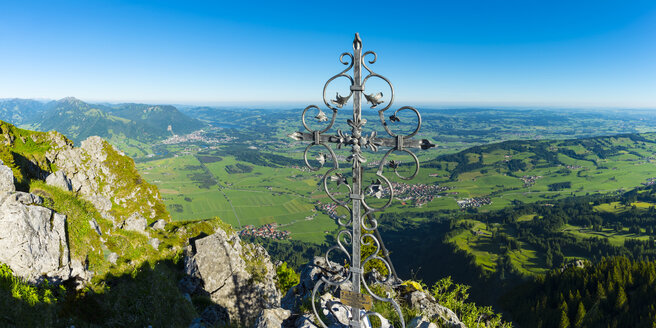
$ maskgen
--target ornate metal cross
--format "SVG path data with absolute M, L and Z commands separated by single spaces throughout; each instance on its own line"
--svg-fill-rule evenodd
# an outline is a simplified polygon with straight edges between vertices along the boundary
M 364 58 L 368 55 L 374 56 L 368 64 L 376 63 L 377 56 L 375 52 L 369 51 L 362 53 L 362 42 L 357 32 L 353 44 L 353 53 L 341 53 L 340 62 L 348 67 L 325 83 L 323 91 L 323 99 L 326 106 L 333 111 L 330 119 L 318 106 L 312 105 L 305 108 L 302 114 L 302 124 L 308 132 L 295 132 L 289 136 L 295 140 L 312 142 L 304 150 L 304 160 L 309 169 L 315 171 L 322 168 L 327 159 L 332 160 L 333 165 L 324 175 L 322 179 L 324 189 L 330 199 L 350 212 L 350 220 L 346 222 L 336 219 L 337 223 L 344 228 L 338 234 L 336 245 L 330 248 L 325 255 L 328 265 L 333 268 L 329 256 L 332 251 L 342 252 L 349 262 L 349 267 L 343 276 L 323 277 L 315 285 L 312 296 L 312 303 L 315 314 L 322 326 L 327 327 L 317 312 L 315 304 L 316 293 L 323 285 L 338 286 L 350 281 L 353 287 L 347 302 L 351 306 L 350 327 L 360 328 L 363 322 L 373 316 L 383 319 L 380 314 L 363 310 L 364 304 L 351 300 L 365 298 L 359 296 L 362 285 L 375 300 L 392 303 L 400 318 L 401 324 L 405 327 L 400 308 L 393 298 L 380 296 L 372 291 L 363 275 L 363 267 L 370 261 L 375 260 L 380 261 L 386 266 L 388 273 L 384 278 L 374 277 L 375 282 L 386 282 L 392 279 L 393 268 L 377 230 L 377 222 L 372 213 L 382 211 L 390 205 L 395 195 L 392 184 L 383 174 L 384 166 L 391 168 L 399 178 L 406 180 L 414 178 L 419 170 L 419 159 L 408 149 L 415 148 L 427 149 L 436 146 L 425 139 L 419 140 L 411 139 L 421 128 L 421 116 L 415 108 L 406 106 L 398 109 L 389 117 L 390 123 L 386 122 L 385 113 L 392 105 L 394 98 L 393 86 L 388 79 L 372 71 L 365 62 Z M 378 110 L 381 123 L 389 138 L 378 137 L 375 131 L 363 136 L 362 130 L 367 121 L 361 117 L 361 96 L 375 108 L 384 103 L 382 92 L 367 94 L 365 90 L 366 82 L 371 78 L 378 78 L 387 83 L 390 89 L 390 99 L 386 106 Z M 381 159 L 376 175 L 378 179 L 366 188 L 362 184 L 363 171 L 362 164 L 366 162 L 362 149 L 377 151 L 379 147 L 390 148 Z M 337 134 L 325 134 L 334 125 L 338 110 L 346 104 L 353 97 L 353 118 L 346 121 L 351 128 L 350 135 L 337 130 Z M 417 116 L 417 125 L 414 131 L 408 135 L 396 134 L 390 129 L 390 124 L 400 121 L 398 114 L 405 109 L 412 112 Z M 352 163 L 352 180 L 350 185 L 346 177 L 337 172 L 339 165 L 335 153 L 328 144 L 337 144 L 338 149 L 344 146 L 351 146 L 351 155 L 346 159 Z M 416 165 L 413 174 L 409 176 L 403 176 L 398 171 L 400 163 L 393 160 L 387 161 L 388 156 L 394 152 L 409 154 Z M 329 100 L 326 95 L 327 87 L 331 82 L 340 77 L 350 80 L 350 90 L 347 96 L 336 95 L 335 100 Z M 369 206 L 365 199 L 368 194 L 381 198 L 385 184 L 389 191 L 386 204 L 380 207 Z M 338 200 L 328 187 L 329 181 L 348 187 L 348 200 Z M 310 128 L 306 122 L 306 115 L 311 109 L 319 111 L 314 118 L 320 122 L 329 122 L 325 128 L 314 130 Z M 323 146 L 328 154 L 320 153 L 317 159 L 320 165 L 316 167 L 309 164 L 308 151 L 314 146 Z M 361 249 L 363 245 L 375 245 L 375 251 L 365 259 L 361 260 Z M 362 79 L 362 66 L 369 73 Z M 353 246 L 350 254 L 343 245 Z M 382 248 L 384 258 L 379 255 Z M 352 68 L 353 76 L 348 74 Z

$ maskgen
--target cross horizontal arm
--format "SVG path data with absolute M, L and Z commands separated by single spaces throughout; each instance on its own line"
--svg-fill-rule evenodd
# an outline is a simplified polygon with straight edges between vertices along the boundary
M 425 150 L 437 146 L 426 139 L 417 140 L 415 139 L 403 139 L 401 148 L 420 148 Z M 397 148 L 399 140 L 399 138 L 384 138 L 374 137 L 372 138 L 367 138 L 367 142 L 375 145 L 384 147 Z M 338 135 L 331 135 L 319 134 L 318 136 L 321 143 L 331 143 L 348 145 L 353 143 L 352 141 L 346 140 L 342 137 Z M 317 134 L 313 134 L 304 132 L 296 132 L 288 136 L 299 141 L 311 141 L 318 143 L 315 139 Z

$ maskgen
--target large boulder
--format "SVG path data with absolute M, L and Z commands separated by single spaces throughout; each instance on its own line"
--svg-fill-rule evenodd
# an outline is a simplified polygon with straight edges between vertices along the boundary
M 286 320 L 291 315 L 291 311 L 280 308 L 274 309 L 264 309 L 258 318 L 252 328 L 278 328 L 282 326 L 284 320 Z
M 22 192 L 16 192 L 0 196 L 0 262 L 7 264 L 17 276 L 21 277 L 31 282 L 37 282 L 45 278 L 55 281 L 62 281 L 71 277 L 68 243 L 66 237 L 66 216 L 37 205 L 42 202 L 41 198 L 35 195 Z
M 67 191 L 71 191 L 72 189 L 72 185 L 71 181 L 66 175 L 63 171 L 57 171 L 47 176 L 46 181 L 45 179 L 46 184 L 60 188 Z
M 16 190 L 14 182 L 14 176 L 12 170 L 7 166 L 0 160 L 0 194 L 11 192 L 15 192 Z
M 127 230 L 139 232 L 144 233 L 147 226 L 147 221 L 142 215 L 138 213 L 134 213 L 134 214 L 124 221 L 122 225 L 122 229 Z
M 214 234 L 191 242 L 187 250 L 188 255 L 185 259 L 185 270 L 188 275 L 197 279 L 202 283 L 191 292 L 209 295 L 213 302 L 226 309 L 230 317 L 230 323 L 245 326 L 252 324 L 260 313 L 265 309 L 278 308 L 280 304 L 280 295 L 275 285 L 276 278 L 275 269 L 266 251 L 260 245 L 242 244 L 237 234 L 232 233 L 228 236 L 223 230 L 218 229 Z

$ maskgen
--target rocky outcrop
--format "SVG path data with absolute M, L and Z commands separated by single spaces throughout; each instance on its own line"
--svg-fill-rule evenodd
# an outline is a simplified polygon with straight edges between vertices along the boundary
M 185 271 L 192 278 L 180 284 L 191 294 L 196 293 L 208 295 L 214 303 L 226 309 L 229 315 L 230 323 L 244 326 L 252 324 L 261 312 L 266 309 L 278 308 L 280 304 L 280 295 L 275 285 L 275 270 L 266 251 L 260 245 L 242 244 L 236 233 L 229 234 L 218 228 L 214 234 L 191 242 L 187 250 L 188 255 L 185 259 Z M 195 281 L 200 282 L 197 286 L 188 282 Z
M 0 172 L 2 172 L 3 187 L 0 191 L 0 261 L 10 267 L 14 274 L 31 282 L 36 282 L 45 277 L 52 280 L 59 281 L 70 278 L 71 272 L 65 222 L 67 217 L 41 206 L 43 200 L 39 196 L 28 193 L 14 191 L 12 170 L 6 166 L 0 163 Z M 5 185 L 11 180 L 12 186 Z
M 94 136 L 83 140 L 79 148 L 73 147 L 72 143 L 63 136 L 55 132 L 49 132 L 48 137 L 53 147 L 45 153 L 45 158 L 60 169 L 49 176 L 46 180 L 50 179 L 49 184 L 60 186 L 67 189 L 70 182 L 70 190 L 78 193 L 85 199 L 91 202 L 104 218 L 111 220 L 115 225 L 119 225 L 131 216 L 137 215 L 148 220 L 153 220 L 158 216 L 169 216 L 163 209 L 164 207 L 156 187 L 145 182 L 140 178 L 131 160 L 100 137 Z

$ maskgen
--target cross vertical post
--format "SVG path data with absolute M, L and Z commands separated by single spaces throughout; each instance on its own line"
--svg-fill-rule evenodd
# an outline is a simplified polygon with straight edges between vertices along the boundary
M 361 245 L 359 241 L 361 237 L 361 199 L 363 199 L 361 177 L 362 179 L 362 169 L 360 161 L 354 160 L 352 171 L 353 181 L 352 186 L 352 214 L 351 212 L 353 237 L 352 250 L 352 278 L 353 292 L 360 293 L 360 281 L 362 273 L 361 266 Z M 353 42 L 354 55 L 353 82 L 351 89 L 353 93 L 353 121 L 357 123 L 352 126 L 352 136 L 357 137 L 361 136 L 362 130 L 360 123 L 361 119 L 361 58 L 362 44 L 358 34 Z M 356 306 L 352 308 L 352 319 L 350 324 L 351 328 L 360 328 L 360 309 Z M 352 146 L 360 148 L 356 143 Z
M 333 217 L 341 228 L 337 235 L 336 245 L 329 248 L 325 255 L 328 270 L 315 284 L 312 294 L 312 306 L 315 315 L 322 327 L 327 328 L 316 308 L 317 293 L 323 293 L 324 287 L 337 288 L 350 281 L 352 290 L 340 289 L 340 302 L 351 309 L 349 321 L 339 323 L 353 328 L 360 328 L 368 324 L 371 317 L 386 320 L 378 313 L 371 311 L 372 300 L 391 303 L 398 316 L 402 327 L 406 326 L 399 306 L 393 298 L 377 295 L 368 285 L 377 283 L 396 284 L 398 279 L 378 231 L 378 223 L 373 214 L 389 207 L 394 197 L 394 185 L 383 173 L 385 167 L 390 168 L 399 179 L 410 180 L 418 174 L 419 161 L 412 148 L 428 149 L 436 146 L 426 139 L 418 140 L 412 139 L 421 128 L 421 116 L 415 108 L 407 106 L 396 109 L 387 122 L 385 113 L 392 105 L 394 98 L 394 90 L 389 80 L 371 70 L 365 62 L 365 56 L 374 56 L 367 63 L 374 64 L 378 56 L 372 51 L 362 52 L 362 41 L 356 32 L 352 53 L 344 52 L 340 57 L 340 62 L 348 67 L 328 80 L 324 86 L 323 99 L 326 106 L 332 110 L 331 118 L 315 105 L 307 106 L 302 113 L 302 123 L 307 132 L 295 132 L 288 136 L 298 141 L 310 141 L 303 154 L 305 163 L 311 171 L 319 171 L 329 159 L 333 164 L 322 177 L 323 189 L 330 199 L 349 212 L 351 221 L 343 223 L 336 213 Z M 378 137 L 377 132 L 363 134 L 363 127 L 367 121 L 362 118 L 362 96 L 371 104 L 370 108 L 383 107 L 377 110 L 382 127 L 390 137 L 386 138 Z M 377 165 L 376 178 L 368 187 L 363 184 L 363 164 L 367 162 L 362 150 L 378 151 L 379 147 L 389 148 Z M 347 122 L 351 129 L 350 135 L 338 129 L 336 135 L 327 133 L 334 125 L 338 110 L 349 102 L 352 96 L 353 116 Z M 392 132 L 390 126 L 401 119 L 397 115 L 401 110 L 416 114 L 417 124 L 413 132 L 406 134 Z M 339 172 L 339 161 L 330 144 L 336 144 L 338 148 L 351 146 L 351 154 L 346 160 L 352 164 L 351 181 Z M 347 96 L 340 96 L 339 91 L 334 99 L 329 99 L 326 93 L 328 85 L 337 78 L 347 78 L 351 84 Z M 390 87 L 389 99 L 385 106 L 382 92 L 367 94 L 365 90 L 366 82 L 371 78 L 381 79 Z M 415 168 L 411 176 L 403 176 L 398 170 L 402 163 L 387 158 L 394 152 L 410 156 Z M 364 267 L 370 261 L 381 261 L 387 272 L 382 278 L 374 272 L 365 279 Z M 306 116 L 310 110 L 317 110 L 316 121 L 329 123 L 325 127 L 314 130 L 307 125 Z M 340 268 L 328 259 L 332 252 L 339 253 L 349 261 L 349 266 Z M 342 199 L 328 187 L 329 180 L 348 189 L 348 198 Z M 317 155 L 318 166 L 312 166 L 308 160 L 308 151 L 315 146 L 328 152 Z M 387 199 L 386 205 L 374 207 L 365 200 L 368 196 Z M 322 314 L 333 313 L 328 309 L 334 301 L 321 298 Z M 363 245 L 375 246 L 375 250 L 364 259 L 361 254 Z M 363 67 L 367 76 L 361 76 Z M 383 193 L 383 189 L 388 190 L 387 194 Z M 352 250 L 346 250 L 349 244 Z

